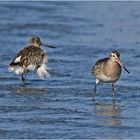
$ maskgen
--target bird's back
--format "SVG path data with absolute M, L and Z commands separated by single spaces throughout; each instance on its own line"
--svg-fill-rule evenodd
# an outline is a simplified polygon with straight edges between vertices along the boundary
M 11 63 L 10 62 L 10 66 L 18 66 L 16 65 L 20 66 L 24 66 L 27 67 L 27 66 L 32 64 L 35 65 L 41 63 L 42 59 L 43 59 L 44 53 L 42 49 L 40 48 L 35 47 L 33 46 L 30 46 L 26 47 L 18 53 Z

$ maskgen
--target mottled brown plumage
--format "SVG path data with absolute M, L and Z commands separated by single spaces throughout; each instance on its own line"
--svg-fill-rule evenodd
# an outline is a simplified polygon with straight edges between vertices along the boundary
M 45 54 L 41 48 L 32 46 L 27 46 L 29 47 L 26 47 L 18 53 L 11 63 L 10 62 L 10 66 L 13 66 L 18 65 L 24 67 L 26 67 L 31 64 L 35 65 L 37 64 L 41 64 L 42 62 L 43 57 L 45 57 Z M 21 57 L 20 60 L 21 61 L 16 61 L 18 62 L 14 61 L 19 57 Z
M 23 49 L 18 53 L 10 64 L 9 70 L 12 71 L 13 71 L 17 74 L 21 74 L 22 76 L 22 81 L 24 82 L 25 79 L 28 72 L 35 71 L 37 71 L 38 75 L 43 79 L 47 74 L 48 76 L 47 68 L 46 63 L 47 65 L 47 56 L 45 52 L 43 52 L 42 48 L 41 50 L 41 45 L 44 45 L 41 42 L 40 38 L 35 36 L 31 38 L 28 43 L 28 47 L 26 47 Z M 46 46 L 49 47 L 53 47 L 51 46 Z

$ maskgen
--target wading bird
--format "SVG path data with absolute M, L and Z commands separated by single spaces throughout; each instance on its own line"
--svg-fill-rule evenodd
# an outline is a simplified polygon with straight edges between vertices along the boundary
M 46 66 L 48 59 L 47 60 L 47 55 L 41 48 L 41 46 L 53 48 L 55 48 L 55 47 L 48 45 L 43 44 L 40 39 L 40 38 L 36 36 L 32 36 L 34 37 L 31 37 L 28 43 L 28 46 L 24 48 L 20 51 L 18 53 L 14 58 L 12 62 L 10 63 L 9 70 L 10 72 L 14 72 L 19 75 L 21 75 L 21 77 L 24 84 L 28 71 L 29 72 L 31 72 L 36 71 L 41 79 L 45 78 L 45 76 L 49 75 L 48 71 L 47 70 L 47 66 Z
M 122 67 L 129 73 L 130 73 L 122 64 L 120 60 L 120 55 L 118 51 L 114 50 L 109 54 L 111 55 L 107 58 L 101 59 L 96 62 L 92 69 L 92 73 L 95 77 L 96 79 L 96 83 L 94 89 L 94 96 L 92 97 L 95 97 L 96 93 L 96 88 L 97 84 L 101 82 L 106 83 L 112 83 L 112 92 L 113 96 L 115 96 L 115 92 L 114 87 L 115 82 L 119 79 L 122 71 Z

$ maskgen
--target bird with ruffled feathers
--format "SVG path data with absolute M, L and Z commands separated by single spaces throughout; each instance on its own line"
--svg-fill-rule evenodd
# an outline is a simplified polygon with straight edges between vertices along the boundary
M 21 75 L 21 77 L 24 84 L 27 74 L 27 73 L 31 72 L 36 71 L 41 79 L 43 79 L 49 74 L 47 70 L 47 65 L 48 59 L 47 55 L 41 48 L 41 46 L 49 47 L 51 48 L 55 48 L 55 47 L 48 45 L 43 44 L 40 39 L 40 38 L 36 36 L 32 36 L 34 37 L 31 37 L 28 43 L 28 46 L 24 48 L 20 51 L 19 51 L 10 64 L 9 69 L 10 72 L 14 72 L 19 75 Z

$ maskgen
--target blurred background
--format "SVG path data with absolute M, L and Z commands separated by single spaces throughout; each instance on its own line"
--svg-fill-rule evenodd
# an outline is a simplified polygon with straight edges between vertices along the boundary
M 50 139 L 71 138 L 83 139 L 90 138 L 95 138 L 99 139 L 104 138 L 108 139 L 131 138 L 140 138 L 140 88 L 139 84 L 140 48 L 140 2 L 46 2 L 31 2 L 0 2 L 0 138 L 46 138 Z M 36 73 L 27 75 L 26 87 L 22 85 L 20 76 L 8 72 L 8 65 L 19 50 L 27 45 L 28 40 L 33 35 L 39 36 L 43 42 L 58 47 L 54 49 L 42 48 L 47 52 L 49 59 L 48 65 L 51 76 L 41 81 Z M 119 51 L 121 55 L 121 60 L 130 72 L 130 75 L 123 71 L 121 77 L 116 84 L 116 97 L 112 98 L 111 88 L 111 84 L 100 84 L 97 88 L 97 95 L 93 103 L 92 97 L 95 80 L 91 73 L 92 67 L 98 59 L 108 57 L 109 53 L 114 49 Z

